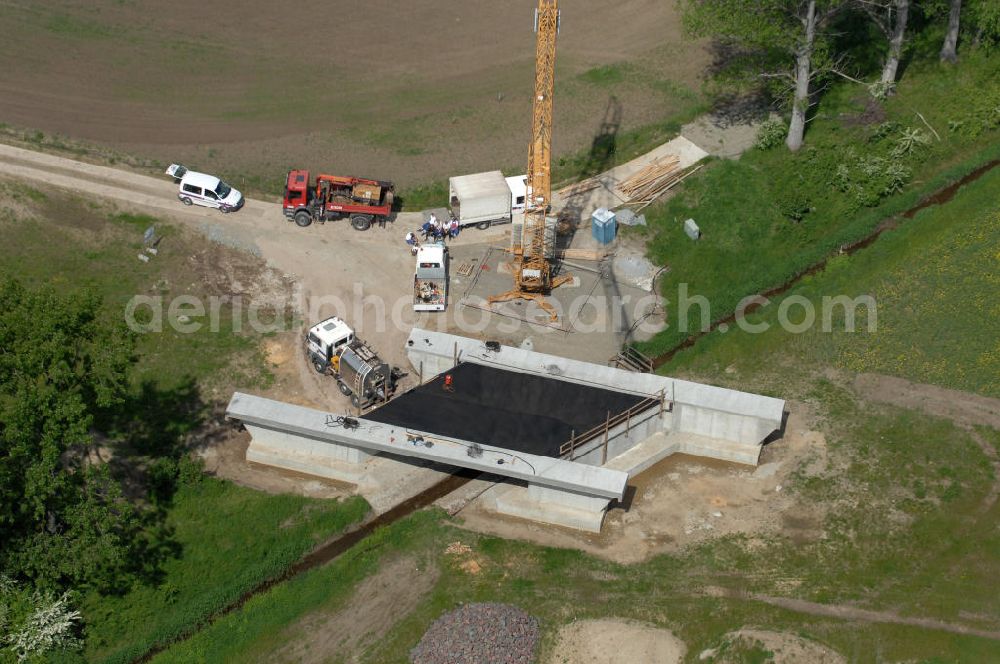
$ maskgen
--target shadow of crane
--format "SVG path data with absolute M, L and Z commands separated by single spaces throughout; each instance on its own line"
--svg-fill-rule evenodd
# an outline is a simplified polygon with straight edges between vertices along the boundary
M 581 179 L 597 175 L 605 171 L 612 163 L 617 149 L 617 136 L 621 126 L 623 110 L 622 105 L 616 96 L 610 95 L 600 127 L 594 136 L 586 159 L 578 174 Z M 563 202 L 563 206 L 558 215 L 556 249 L 561 250 L 569 247 L 582 220 L 586 205 L 591 196 L 591 191 L 581 191 L 571 195 Z

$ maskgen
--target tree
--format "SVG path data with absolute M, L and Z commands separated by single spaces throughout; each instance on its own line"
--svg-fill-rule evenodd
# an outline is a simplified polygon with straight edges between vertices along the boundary
M 882 89 L 887 92 L 891 92 L 896 82 L 898 69 L 903 50 L 910 8 L 910 0 L 858 0 L 858 3 L 889 40 L 889 48 L 885 61 L 880 81 Z
M 971 21 L 975 32 L 974 43 L 986 47 L 995 47 L 1000 40 L 1000 3 L 995 0 L 972 0 L 968 3 Z
M 957 62 L 957 46 L 959 34 L 962 5 L 962 0 L 951 0 L 948 22 L 948 26 L 945 38 L 939 58 L 943 61 L 952 63 Z
M 846 0 L 682 0 L 681 4 L 684 23 L 689 34 L 698 37 L 710 37 L 743 52 L 736 64 L 753 76 L 766 81 L 785 81 L 787 86 L 778 93 L 791 99 L 791 116 L 786 143 L 790 150 L 797 151 L 803 143 L 807 112 L 811 102 L 814 80 L 834 67 L 834 59 L 830 57 L 830 36 L 826 33 L 832 20 L 845 5 Z
M 38 661 L 46 655 L 61 651 L 70 651 L 78 649 L 82 643 L 77 634 L 81 620 L 81 614 L 72 607 L 69 593 L 58 594 L 27 589 L 6 576 L 0 576 L 0 653 L 6 651 L 19 662 Z
M 102 316 L 100 299 L 84 291 L 60 296 L 51 288 L 31 290 L 10 279 L 0 283 L 0 454 L 0 565 L 44 588 L 84 583 L 105 585 L 127 559 L 130 546 L 139 531 L 135 508 L 123 497 L 122 490 L 106 468 L 90 461 L 94 442 L 92 428 L 96 414 L 123 402 L 132 355 L 132 339 L 122 323 L 112 322 Z

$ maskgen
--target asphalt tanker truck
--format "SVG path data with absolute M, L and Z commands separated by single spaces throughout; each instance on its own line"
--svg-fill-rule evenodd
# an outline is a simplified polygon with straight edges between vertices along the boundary
M 334 376 L 341 393 L 350 398 L 352 405 L 362 410 L 388 400 L 393 394 L 400 372 L 381 360 L 375 351 L 357 337 L 352 329 L 339 317 L 331 317 L 311 327 L 306 334 L 305 343 L 307 356 L 317 373 Z

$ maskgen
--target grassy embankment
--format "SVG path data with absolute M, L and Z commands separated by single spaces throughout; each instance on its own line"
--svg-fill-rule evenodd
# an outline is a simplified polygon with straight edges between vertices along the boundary
M 368 509 L 363 500 L 313 500 L 292 496 L 271 496 L 201 475 L 200 466 L 182 461 L 188 436 L 195 435 L 233 387 L 267 387 L 272 377 L 259 345 L 261 338 L 248 331 L 234 332 L 231 310 L 223 306 L 219 332 L 178 333 L 166 324 L 163 333 L 139 336 L 131 396 L 119 415 L 114 416 L 106 443 L 133 473 L 155 486 L 134 488 L 149 492 L 146 514 L 148 546 L 136 555 L 149 556 L 147 573 L 121 596 L 82 591 L 78 601 L 86 624 L 84 657 L 93 661 L 128 661 L 148 650 L 152 645 L 186 631 L 263 580 L 278 575 L 306 551 L 364 516 Z M 5 240 L 0 249 L 0 275 L 11 275 L 29 284 L 48 283 L 61 290 L 87 288 L 103 296 L 108 316 L 120 317 L 131 295 L 216 295 L 207 276 L 226 265 L 242 276 L 263 269 L 254 258 L 208 242 L 192 233 L 142 215 L 125 214 L 62 193 L 44 193 L 20 184 L 0 181 L 0 226 Z M 163 238 L 159 255 L 146 264 L 137 261 L 145 228 L 154 223 Z
M 700 295 L 709 299 L 712 321 L 728 317 L 744 297 L 781 285 L 841 247 L 868 236 L 883 220 L 911 208 L 921 199 L 1000 155 L 1000 57 L 971 52 L 957 68 L 916 61 L 908 68 L 897 93 L 884 104 L 884 112 L 864 108 L 866 94 L 861 87 L 843 82 L 825 94 L 809 127 L 806 146 L 796 155 L 782 147 L 748 152 L 738 161 L 717 161 L 684 184 L 679 196 L 647 210 L 649 250 L 654 263 L 671 267 L 659 283 L 669 301 L 670 327 L 640 348 L 653 356 L 668 351 L 699 329 L 699 307 L 693 307 L 693 322 L 686 331 L 678 328 L 675 307 L 682 283 L 690 296 Z M 695 244 L 684 235 L 683 220 L 694 217 L 704 234 Z
M 997 340 L 968 327 L 980 323 L 984 331 L 1000 328 L 1000 312 L 994 307 L 978 319 L 974 307 L 990 289 L 969 290 L 978 278 L 996 274 L 1000 205 L 996 199 L 1000 170 L 962 189 L 946 206 L 930 208 L 871 247 L 837 261 L 792 291 L 810 298 L 825 292 L 872 293 L 880 302 L 878 331 L 872 334 L 838 332 L 789 335 L 774 325 L 764 334 L 713 335 L 679 356 L 668 369 L 705 380 L 779 395 L 817 413 L 812 425 L 826 434 L 826 468 L 815 471 L 816 456 L 808 455 L 782 490 L 792 494 L 801 512 L 818 514 L 814 535 L 726 536 L 633 566 L 616 565 L 581 553 L 480 536 L 457 528 L 441 512 L 422 512 L 377 533 L 325 568 L 314 570 L 251 601 L 244 608 L 158 658 L 158 662 L 261 660 L 303 639 L 348 602 L 358 584 L 396 556 L 411 556 L 422 570 L 435 565 L 442 575 L 417 609 L 381 635 L 362 641 L 361 651 L 325 654 L 369 662 L 403 661 L 433 619 L 465 601 L 515 602 L 542 620 L 544 652 L 551 650 L 558 627 L 577 619 L 611 616 L 631 618 L 667 627 L 687 643 L 689 657 L 726 643 L 725 634 L 745 626 L 794 633 L 834 648 L 849 659 L 861 661 L 985 661 L 995 657 L 997 641 L 913 626 L 858 622 L 806 615 L 745 598 L 746 593 L 793 597 L 927 618 L 988 630 L 1000 631 L 1000 599 L 993 590 L 1000 567 L 1000 505 L 983 503 L 996 479 L 987 458 L 966 428 L 921 413 L 864 401 L 848 387 L 850 378 L 830 377 L 826 367 L 868 368 L 851 364 L 856 357 L 895 361 L 900 348 L 918 352 L 930 337 L 947 353 L 960 338 L 968 341 L 965 352 L 950 352 L 949 362 L 894 366 L 899 374 L 967 389 L 988 384 L 998 373 L 981 363 Z M 447 543 L 456 540 L 469 544 L 474 553 L 456 558 L 442 554 Z M 1000 432 L 980 427 L 974 431 L 997 450 Z M 472 557 L 482 570 L 472 575 L 459 565 Z M 752 322 L 774 322 L 774 312 L 764 308 Z

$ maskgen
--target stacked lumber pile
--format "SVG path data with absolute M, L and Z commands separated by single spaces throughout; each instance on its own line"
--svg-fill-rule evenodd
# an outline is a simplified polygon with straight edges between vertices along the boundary
M 618 185 L 618 189 L 626 199 L 624 205 L 641 205 L 640 209 L 651 203 L 668 190 L 677 184 L 701 166 L 685 174 L 681 168 L 678 156 L 667 156 L 650 164 Z

